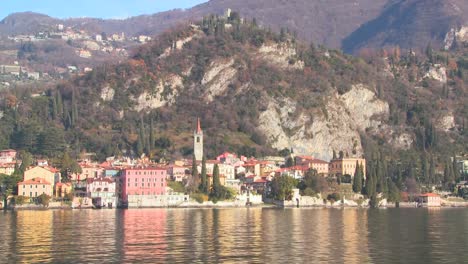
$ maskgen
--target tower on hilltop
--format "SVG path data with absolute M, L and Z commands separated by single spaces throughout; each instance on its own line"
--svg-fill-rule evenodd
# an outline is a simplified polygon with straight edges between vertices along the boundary
M 194 132 L 194 154 L 195 158 L 197 161 L 201 161 L 203 157 L 203 132 L 201 128 L 200 119 L 199 117 L 197 120 L 197 128 Z

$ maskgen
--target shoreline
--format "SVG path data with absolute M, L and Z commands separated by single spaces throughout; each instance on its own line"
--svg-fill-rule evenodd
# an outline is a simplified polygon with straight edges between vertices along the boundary
M 59 210 L 124 210 L 147 209 L 164 209 L 162 208 L 171 209 L 230 209 L 265 208 L 269 209 L 273 208 L 284 209 L 289 209 L 293 208 L 302 209 L 308 209 L 312 208 L 319 209 L 347 209 L 351 208 L 360 209 L 373 209 L 368 206 L 343 205 L 341 204 L 333 205 L 327 204 L 319 205 L 297 206 L 290 206 L 292 205 L 282 206 L 268 203 L 249 205 L 250 206 L 235 204 L 237 203 L 213 204 L 199 204 L 191 203 L 191 204 L 172 206 L 161 206 L 139 207 L 134 207 L 122 208 L 118 207 L 108 208 L 101 208 L 99 209 L 90 207 L 74 208 L 70 206 L 61 206 L 47 207 L 37 206 L 15 207 L 4 209 L 4 211 L 27 211 L 25 210 L 34 211 Z M 396 208 L 407 209 L 430 208 L 428 209 L 439 208 L 443 209 L 452 208 L 468 208 L 468 202 L 465 203 L 451 204 L 445 204 L 440 206 L 426 207 L 419 207 L 414 204 L 404 204 L 400 203 L 398 207 L 394 204 L 389 203 L 385 206 L 381 206 L 374 209 Z

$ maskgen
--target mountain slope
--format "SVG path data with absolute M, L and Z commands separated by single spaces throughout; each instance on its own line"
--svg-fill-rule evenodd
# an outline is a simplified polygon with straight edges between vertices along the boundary
M 66 25 L 96 33 L 104 32 L 111 34 L 118 32 L 123 32 L 130 36 L 142 34 L 151 35 L 157 35 L 176 25 L 190 21 L 198 21 L 208 14 L 215 14 L 222 15 L 228 7 L 241 13 L 248 19 L 256 18 L 258 24 L 279 32 L 281 28 L 287 28 L 292 32 L 296 32 L 300 39 L 313 42 L 331 48 L 341 48 L 348 52 L 356 52 L 362 48 L 372 48 L 377 49 L 387 46 L 399 46 L 403 48 L 423 49 L 430 43 L 435 47 L 443 47 L 445 35 L 453 29 L 458 30 L 463 26 L 468 26 L 467 18 L 468 2 L 463 0 L 360 0 L 350 1 L 334 0 L 324 1 L 290 0 L 286 1 L 282 0 L 213 0 L 186 10 L 173 10 L 150 15 L 139 16 L 121 20 L 107 20 L 86 18 L 59 20 L 37 14 L 26 13 L 14 14 L 4 19 L 0 24 L 0 36 L 45 30 L 47 26 L 52 27 L 59 22 Z
M 343 40 L 342 46 L 346 52 L 354 52 L 365 47 L 372 47 L 399 46 L 406 49 L 415 48 L 422 48 L 430 43 L 435 47 L 439 48 L 443 47 L 445 36 L 453 28 L 460 28 L 461 26 L 468 25 L 468 18 L 466 14 L 468 11 L 468 5 L 466 1 L 451 0 L 445 1 L 432 0 L 428 1 L 412 0 L 410 1 L 396 1 L 385 8 L 383 12 L 376 18 L 366 23 Z
M 278 35 L 260 28 L 252 23 L 242 23 L 234 18 L 229 21 L 212 17 L 197 25 L 178 28 L 164 34 L 148 45 L 143 45 L 129 61 L 114 66 L 106 65 L 95 69 L 90 73 L 45 90 L 45 96 L 30 96 L 29 91 L 3 94 L 0 147 L 12 147 L 46 155 L 53 153 L 47 143 L 52 135 L 60 137 L 74 150 L 97 152 L 100 158 L 121 153 L 132 155 L 146 153 L 153 157 L 177 157 L 191 155 L 191 134 L 197 117 L 201 117 L 206 137 L 206 152 L 209 158 L 222 151 L 229 150 L 246 155 L 273 154 L 284 148 L 293 148 L 296 153 L 311 154 L 328 160 L 336 150 L 354 156 L 368 155 L 377 147 L 389 152 L 405 150 L 436 153 L 441 156 L 467 150 L 467 136 L 464 125 L 467 120 L 466 98 L 467 54 L 466 48 L 456 53 L 431 54 L 431 58 L 392 51 L 383 56 L 371 55 L 365 60 L 345 55 L 339 52 L 302 44 L 289 35 Z

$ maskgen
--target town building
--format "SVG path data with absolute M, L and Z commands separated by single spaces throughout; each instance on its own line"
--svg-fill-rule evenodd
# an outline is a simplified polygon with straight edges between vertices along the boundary
M 42 178 L 33 178 L 31 179 L 26 179 L 22 182 L 18 182 L 18 195 L 20 195 L 32 198 L 36 198 L 41 195 L 45 194 L 51 197 L 53 196 L 53 185 L 48 181 Z
M 197 122 L 197 128 L 194 132 L 193 134 L 194 140 L 194 152 L 195 160 L 200 161 L 202 160 L 203 156 L 203 132 L 201 128 L 200 120 L 198 117 Z
M 189 168 L 189 167 L 182 166 L 178 166 L 174 164 L 172 164 L 167 167 L 168 178 L 169 176 L 171 180 L 178 182 L 183 182 L 187 177 L 187 171 L 191 170 Z
M 0 174 L 4 174 L 10 176 L 14 173 L 16 167 L 16 163 L 14 162 L 12 163 L 0 163 Z
M 127 205 L 129 195 L 150 195 L 154 196 L 165 195 L 167 182 L 167 169 L 159 167 L 148 167 L 144 168 L 137 168 L 123 169 L 121 177 L 122 186 L 120 192 L 120 201 L 123 206 Z
M 72 184 L 70 183 L 62 183 L 60 182 L 55 184 L 55 197 L 60 198 L 65 198 L 66 195 L 72 193 L 73 191 Z
M 116 207 L 118 203 L 116 183 L 114 179 L 108 178 L 87 178 L 87 196 L 92 198 L 94 205 L 98 207 L 107 207 L 111 208 Z
M 15 163 L 16 161 L 16 157 L 17 153 L 16 150 L 10 149 L 6 149 L 8 150 L 4 150 L 0 151 L 0 164 L 11 163 Z
M 355 173 L 356 167 L 357 164 L 362 165 L 364 174 L 364 178 L 366 175 L 366 160 L 362 158 L 337 158 L 339 159 L 334 159 L 330 161 L 329 168 L 329 174 L 336 176 L 340 176 L 349 175 L 353 178 Z
M 317 171 L 317 173 L 324 176 L 329 174 L 329 162 L 323 160 L 317 159 L 312 156 L 296 156 L 295 159 L 296 165 L 300 166 L 304 166 L 308 168 L 309 169 L 313 169 Z M 354 170 L 353 173 L 354 175 Z
M 31 179 L 41 178 L 50 183 L 52 186 L 61 181 L 61 174 L 59 170 L 55 168 L 46 166 L 47 167 L 34 166 L 36 167 L 31 167 L 27 169 L 24 173 L 24 181 L 33 180 Z
M 423 207 L 440 207 L 441 205 L 441 199 L 439 195 L 434 193 L 427 193 L 419 195 L 419 205 Z

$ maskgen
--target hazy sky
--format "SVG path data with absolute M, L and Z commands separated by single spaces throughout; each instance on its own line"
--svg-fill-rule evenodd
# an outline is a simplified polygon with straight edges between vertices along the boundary
M 50 16 L 59 18 L 78 17 L 116 18 L 124 18 L 137 15 L 146 14 L 151 14 L 176 8 L 188 8 L 207 1 L 208 0 L 0 0 L 0 20 L 12 13 L 18 12 L 31 11 L 46 14 Z

